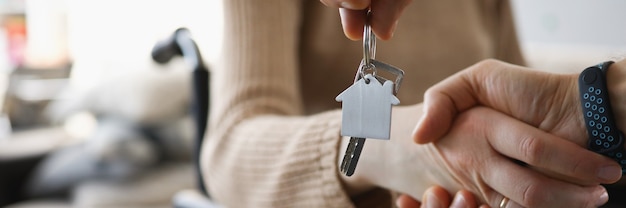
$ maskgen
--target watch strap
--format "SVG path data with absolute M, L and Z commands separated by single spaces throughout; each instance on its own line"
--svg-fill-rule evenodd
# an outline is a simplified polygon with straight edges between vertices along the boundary
M 614 62 L 608 61 L 597 65 L 589 67 L 582 72 L 579 77 L 579 90 L 584 119 L 589 139 L 588 144 L 588 149 L 600 154 L 607 156 L 617 161 L 622 167 L 622 174 L 626 173 L 626 153 L 624 150 L 624 137 L 622 132 L 617 128 L 610 103 L 609 95 L 606 82 L 606 73 L 609 67 Z

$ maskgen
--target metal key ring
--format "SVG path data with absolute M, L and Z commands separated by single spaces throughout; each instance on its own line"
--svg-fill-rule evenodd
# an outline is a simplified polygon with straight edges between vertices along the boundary
M 371 11 L 368 11 L 367 18 L 366 22 L 364 26 L 363 41 L 363 59 L 365 63 L 365 67 L 370 67 L 371 65 L 371 60 L 375 58 L 376 52 L 376 37 L 374 33 L 372 32 L 371 27 L 369 23 L 370 15 Z

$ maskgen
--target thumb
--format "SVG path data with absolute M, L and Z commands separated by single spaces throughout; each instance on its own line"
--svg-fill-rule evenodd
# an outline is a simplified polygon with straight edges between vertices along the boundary
M 478 100 L 475 96 L 477 93 L 473 90 L 471 78 L 471 73 L 460 72 L 428 89 L 424 95 L 423 110 L 422 116 L 413 132 L 414 141 L 419 144 L 423 144 L 435 141 L 445 135 L 449 129 L 453 121 L 457 114 L 477 104 Z
M 442 95 L 438 93 L 426 93 L 423 108 L 423 113 L 413 133 L 414 141 L 419 144 L 423 144 L 435 141 L 438 138 L 442 137 L 448 130 L 457 112 L 456 108 L 450 97 Z

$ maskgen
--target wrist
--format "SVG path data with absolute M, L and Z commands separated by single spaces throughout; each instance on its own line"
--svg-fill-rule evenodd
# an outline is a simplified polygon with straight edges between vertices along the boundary
M 613 63 L 609 68 L 606 75 L 607 79 L 607 88 L 609 93 L 610 101 L 613 111 L 616 124 L 619 130 L 625 133 L 626 127 L 626 117 L 621 115 L 626 115 L 626 95 L 626 75 L 626 59 Z
M 607 88 L 609 95 L 611 104 L 618 129 L 622 131 L 626 130 L 626 117 L 620 116 L 621 115 L 626 115 L 626 97 L 622 95 L 626 95 L 626 59 L 611 65 L 607 71 L 606 78 Z M 587 136 L 586 127 L 580 102 L 580 95 L 578 91 L 578 78 L 579 74 L 574 74 L 570 75 L 566 75 L 567 77 L 563 83 L 568 89 L 572 89 L 569 94 L 569 100 L 577 106 L 570 108 L 574 110 L 573 115 L 578 115 L 574 117 L 576 123 L 576 132 L 572 132 L 572 135 L 576 143 L 583 146 L 587 146 Z M 583 136 L 579 140 L 579 136 Z
M 340 143 L 339 148 L 337 152 L 338 156 L 337 167 L 338 165 L 337 172 L 339 177 L 343 184 L 345 189 L 349 196 L 353 197 L 366 192 L 374 188 L 374 186 L 366 180 L 366 177 L 364 177 L 363 171 L 357 171 L 351 176 L 346 176 L 345 174 L 341 173 L 340 168 L 343 157 L 344 152 L 348 145 L 350 137 L 342 137 Z M 357 166 L 357 170 L 365 168 L 359 167 L 364 165 L 362 161 L 365 158 L 361 158 L 361 163 Z
M 597 65 L 586 68 L 580 75 L 579 84 L 579 89 L 581 92 L 581 101 L 589 139 L 588 149 L 608 157 L 618 162 L 622 167 L 622 174 L 626 173 L 626 162 L 624 146 L 624 137 L 620 127 L 615 117 L 620 118 L 622 114 L 614 109 L 618 109 L 621 103 L 622 96 L 621 96 L 622 87 L 621 80 L 623 80 L 624 72 L 621 67 L 624 62 L 620 62 L 616 67 L 611 67 L 614 61 L 608 61 Z M 609 79 L 611 79 L 611 83 L 609 85 Z
M 565 84 L 569 90 L 568 97 L 571 102 L 572 106 L 568 107 L 573 110 L 572 115 L 574 120 L 576 124 L 571 135 L 566 135 L 571 138 L 575 143 L 583 147 L 587 147 L 587 144 L 589 139 L 587 136 L 587 130 L 586 125 L 583 114 L 583 111 L 581 107 L 581 101 L 579 89 L 578 84 L 578 78 L 580 74 L 574 74 L 568 75 Z
M 349 177 L 337 171 L 346 189 L 347 193 L 352 197 L 379 187 L 394 190 L 407 190 L 405 177 L 399 176 L 407 173 L 405 172 L 417 173 L 417 171 L 408 171 L 414 167 L 406 168 L 407 164 L 414 161 L 416 155 L 420 155 L 415 150 L 420 146 L 413 143 L 412 136 L 412 132 L 421 114 L 422 105 L 413 105 L 409 106 L 393 106 L 392 111 L 391 140 L 387 141 L 374 139 L 367 139 L 354 174 Z M 349 137 L 343 137 L 339 149 L 339 156 L 337 164 L 340 165 L 345 150 L 348 144 Z M 410 187 L 414 188 L 418 185 L 413 183 Z M 416 164 L 418 170 L 423 167 Z

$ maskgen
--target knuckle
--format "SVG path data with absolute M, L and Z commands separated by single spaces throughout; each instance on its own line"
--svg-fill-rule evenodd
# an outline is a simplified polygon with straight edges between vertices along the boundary
M 520 151 L 521 156 L 520 160 L 532 165 L 539 166 L 542 161 L 543 156 L 545 153 L 545 147 L 541 141 L 541 140 L 535 137 L 531 136 L 526 136 L 521 139 L 519 147 L 520 148 L 519 153 Z
M 542 188 L 540 184 L 535 183 L 531 183 L 523 189 L 522 201 L 521 203 L 526 207 L 540 207 L 549 198 L 547 195 L 548 193 Z
M 490 73 L 489 72 L 502 67 L 504 63 L 500 61 L 495 59 L 485 59 L 471 66 L 467 72 L 467 74 L 471 77 L 481 77 L 485 76 Z
M 427 99 L 432 98 L 436 96 L 438 91 L 437 90 L 436 86 L 432 86 L 428 88 L 424 93 L 424 98 Z
M 462 72 L 462 76 L 471 83 L 479 87 L 485 85 L 485 82 L 491 82 L 490 78 L 493 78 L 493 71 L 502 68 L 503 62 L 493 59 L 485 59 L 471 66 L 465 71 Z
M 570 167 L 568 168 L 568 172 L 573 174 L 576 175 L 584 174 L 585 175 L 591 175 L 589 170 L 593 170 L 595 169 L 591 169 L 586 165 L 588 164 L 585 159 L 575 159 L 574 161 L 565 163 L 563 164 L 570 164 Z M 591 176 L 594 177 L 595 179 L 595 176 Z
M 504 63 L 498 60 L 489 58 L 490 59 L 486 59 L 482 60 L 475 64 L 473 68 L 477 69 L 475 70 L 483 69 L 487 69 L 497 67 Z

